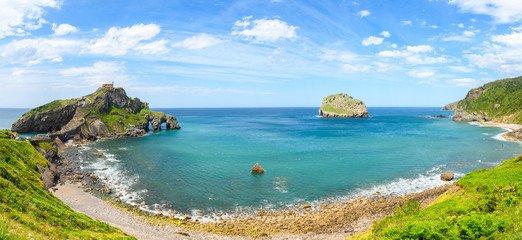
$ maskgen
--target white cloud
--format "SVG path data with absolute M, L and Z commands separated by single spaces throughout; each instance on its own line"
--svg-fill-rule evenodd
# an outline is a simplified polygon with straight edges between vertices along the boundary
M 436 25 L 429 25 L 429 27 L 433 29 L 437 29 L 439 27 Z
M 134 48 L 133 49 L 143 54 L 147 55 L 151 55 L 162 54 L 166 53 L 170 50 L 166 45 L 170 42 L 167 40 L 159 40 L 153 42 L 141 44 Z
M 365 72 L 371 69 L 371 66 L 362 64 L 356 64 L 354 65 L 350 64 L 347 64 L 343 65 L 343 70 L 348 73 L 361 72 Z
M 418 53 L 431 52 L 435 49 L 434 48 L 428 45 L 419 45 L 417 46 L 407 46 L 407 51 L 414 53 Z
M 204 33 L 199 35 L 188 38 L 174 44 L 172 45 L 175 47 L 182 47 L 188 49 L 194 50 L 195 49 L 200 49 L 213 46 L 222 42 L 224 42 L 223 41 L 208 34 L 204 34 Z
M 417 78 L 429 78 L 434 76 L 435 74 L 436 73 L 432 70 L 428 70 L 424 69 L 420 70 L 419 69 L 415 69 L 408 72 L 408 74 L 409 76 Z
M 474 70 L 468 67 L 462 66 L 449 66 L 449 69 L 453 70 L 451 71 L 460 72 L 465 72 L 470 73 L 468 72 L 473 72 Z
M 477 14 L 483 14 L 491 16 L 498 23 L 512 23 L 519 22 L 522 18 L 522 5 L 520 1 L 514 0 L 450 0 L 449 4 L 457 5 L 461 11 L 474 13 Z
M 513 28 L 513 33 L 492 36 L 491 39 L 493 43 L 485 42 L 481 53 L 463 55 L 475 66 L 493 69 L 497 71 L 502 71 L 509 74 L 522 74 L 522 55 L 520 54 L 522 51 L 522 29 L 518 28 Z
M 145 92 L 152 92 L 156 93 L 161 91 L 176 92 L 189 94 L 194 95 L 200 95 L 221 94 L 231 94 L 254 95 L 273 95 L 277 94 L 276 92 L 260 91 L 252 91 L 239 89 L 223 88 L 211 88 L 199 86 L 141 86 L 137 87 L 128 88 L 134 91 Z
M 259 19 L 251 21 L 252 16 L 249 16 L 237 21 L 234 25 L 232 35 L 236 35 L 245 37 L 248 39 L 255 38 L 255 42 L 265 42 L 263 41 L 273 42 L 277 41 L 281 39 L 292 39 L 297 37 L 296 32 L 297 26 L 288 25 L 286 22 L 276 19 L 272 20 L 268 19 Z
M 466 42 L 470 42 L 477 32 L 481 32 L 478 30 L 472 31 L 468 30 L 464 30 L 460 35 L 455 35 L 449 36 L 442 38 L 442 41 L 455 41 Z
M 345 51 L 341 52 L 335 50 L 327 49 L 323 49 L 323 54 L 319 56 L 322 60 L 331 61 L 338 61 L 346 63 L 349 63 L 358 60 L 360 60 L 360 57 L 356 54 L 349 52 Z
M 91 66 L 85 67 L 79 67 L 64 69 L 59 73 L 66 77 L 79 77 L 84 80 L 84 83 L 94 86 L 106 82 L 111 82 L 115 81 L 119 83 L 127 81 L 128 76 L 124 74 L 125 70 L 125 67 L 123 63 L 115 62 L 98 61 Z
M 359 16 L 362 18 L 362 17 L 369 16 L 371 14 L 370 11 L 366 10 L 361 10 L 363 11 L 360 11 L 356 14 Z
M 52 28 L 53 32 L 54 30 L 54 35 L 58 36 L 62 36 L 68 34 L 68 33 L 77 32 L 78 30 L 76 27 L 68 24 L 61 24 L 57 26 L 57 24 L 53 23 Z
M 120 28 L 114 27 L 110 28 L 102 38 L 92 40 L 86 49 L 91 53 L 100 54 L 105 54 L 115 56 L 126 55 L 130 49 L 139 48 L 147 48 L 139 43 L 143 41 L 151 39 L 160 33 L 160 26 L 155 24 L 150 24 L 146 25 L 142 24 L 137 24 L 131 27 Z
M 467 87 L 476 85 L 477 81 L 477 80 L 470 78 L 458 78 L 460 79 L 455 79 L 447 80 L 446 82 L 450 84 L 453 84 L 457 86 L 462 86 Z
M 101 61 L 94 63 L 93 66 L 86 67 L 82 67 L 70 68 L 60 71 L 60 73 L 64 76 L 70 76 L 93 75 L 106 74 L 110 74 L 118 72 L 122 72 L 124 70 L 124 66 L 120 63 L 116 62 L 112 62 Z
M 383 40 L 383 38 L 376 37 L 374 36 L 370 36 L 370 37 L 363 39 L 362 44 L 364 46 L 374 45 L 378 45 L 382 44 Z
M 44 8 L 60 8 L 60 3 L 56 0 L 2 0 L 0 3 L 0 39 L 9 36 L 19 36 L 28 35 L 27 31 L 35 30 L 41 28 L 43 24 L 48 22 L 43 18 L 44 12 Z
M 426 56 L 430 53 L 436 54 L 433 47 L 428 45 L 418 45 L 416 46 L 407 46 L 406 49 L 400 50 L 390 50 L 382 51 L 377 54 L 378 57 L 391 58 L 402 58 L 406 63 L 416 65 L 424 64 L 428 64 L 445 63 L 452 61 L 444 56 Z
M 85 43 L 80 40 L 56 39 L 36 38 L 38 39 L 25 39 L 11 42 L 5 45 L 0 47 L 0 55 L 2 58 L 0 64 L 14 64 L 18 63 L 27 64 L 36 64 L 45 61 L 58 62 L 62 61 L 62 55 L 77 53 Z
M 412 25 L 412 21 L 410 20 L 403 20 L 405 21 L 401 21 L 400 24 L 404 26 L 411 26 Z
M 383 31 L 379 34 L 382 36 L 386 38 L 390 37 L 392 35 L 387 31 Z

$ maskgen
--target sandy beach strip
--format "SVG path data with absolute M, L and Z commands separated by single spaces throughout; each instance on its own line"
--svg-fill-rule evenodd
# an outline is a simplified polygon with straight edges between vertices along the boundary
M 139 239 L 150 240 L 159 240 L 198 239 L 240 239 L 234 237 L 216 236 L 209 233 L 191 232 L 178 226 L 172 225 L 162 225 L 149 223 L 145 217 L 137 215 L 125 210 L 118 208 L 91 194 L 83 191 L 80 185 L 66 182 L 50 189 L 52 194 L 58 198 L 67 205 L 77 212 L 85 214 L 93 219 L 101 221 L 118 228 L 126 233 Z

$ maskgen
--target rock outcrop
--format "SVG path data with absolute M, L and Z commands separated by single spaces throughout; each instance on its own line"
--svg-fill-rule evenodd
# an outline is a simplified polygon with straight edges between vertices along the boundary
M 453 120 L 458 121 L 471 121 L 490 122 L 509 123 L 522 124 L 522 77 L 517 77 L 490 82 L 480 87 L 470 90 L 464 99 L 459 101 L 455 107 L 455 111 L 453 116 Z
M 165 123 L 167 130 L 175 130 L 180 128 L 178 123 L 175 117 L 164 113 L 151 111 L 146 103 L 137 98 L 129 98 L 123 88 L 99 88 L 96 92 L 76 99 L 62 100 L 57 100 L 42 106 L 36 108 L 26 113 L 13 124 L 11 130 L 14 132 L 48 132 L 51 138 L 57 137 L 63 141 L 71 139 L 80 140 L 94 140 L 105 137 L 132 136 L 137 136 L 142 135 L 149 130 L 149 123 L 154 131 L 160 131 L 162 123 Z
M 458 101 L 454 102 L 448 104 L 444 106 L 441 110 L 449 111 L 453 111 L 455 110 L 458 103 Z
M 321 108 L 319 110 L 319 115 L 325 118 L 361 118 L 370 117 L 366 106 L 361 100 L 355 99 L 350 96 L 342 93 L 328 96 L 323 99 Z
M 251 170 L 251 173 L 257 174 L 261 174 L 264 173 L 264 169 L 257 163 L 256 163 Z
M 449 181 L 453 180 L 454 176 L 454 173 L 451 171 L 449 170 L 445 172 L 440 175 L 441 180 L 445 181 Z
M 508 132 L 502 135 L 506 140 L 513 141 L 521 141 L 522 143 L 522 128 L 520 128 L 520 129 Z

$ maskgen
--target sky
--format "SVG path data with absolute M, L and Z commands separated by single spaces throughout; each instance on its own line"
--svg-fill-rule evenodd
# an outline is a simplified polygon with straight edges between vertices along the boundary
M 522 3 L 518 0 L 357 0 L 343 1 L 251 0 L 226 1 L 222 0 L 195 1 L 179 0 L 0 0 L 0 108 L 32 108 L 54 100 L 74 98 L 92 93 L 106 81 L 124 88 L 128 95 L 149 102 L 152 108 L 171 107 L 319 107 L 324 96 L 337 93 L 346 93 L 365 102 L 367 106 L 439 107 L 464 98 L 469 90 L 490 81 L 522 75 Z

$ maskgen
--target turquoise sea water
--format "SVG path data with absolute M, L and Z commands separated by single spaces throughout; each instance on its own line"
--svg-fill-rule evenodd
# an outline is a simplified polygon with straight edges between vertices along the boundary
M 150 210 L 166 212 L 161 204 L 170 203 L 170 210 L 191 214 L 200 209 L 205 213 L 235 210 L 239 208 L 283 208 L 288 205 L 330 198 L 338 198 L 375 192 L 398 194 L 419 191 L 442 184 L 438 175 L 447 170 L 452 170 L 458 177 L 477 169 L 493 167 L 521 153 L 522 144 L 498 140 L 498 135 L 506 130 L 494 127 L 481 127 L 463 122 L 455 122 L 450 119 L 429 119 L 419 117 L 427 115 L 452 115 L 447 111 L 440 111 L 436 108 L 368 108 L 373 118 L 359 119 L 324 119 L 317 117 L 317 108 L 250 108 L 246 109 L 156 109 L 176 116 L 182 128 L 178 131 L 163 131 L 136 138 L 105 139 L 89 145 L 81 154 L 83 168 L 108 178 L 107 185 L 114 187 L 124 194 L 123 199 L 132 204 L 146 201 Z M 255 163 L 259 163 L 267 172 L 261 175 L 252 175 L 248 172 Z M 102 158 L 93 155 L 98 151 L 106 153 Z M 5 120 L 3 116 L 0 122 L 2 128 Z

